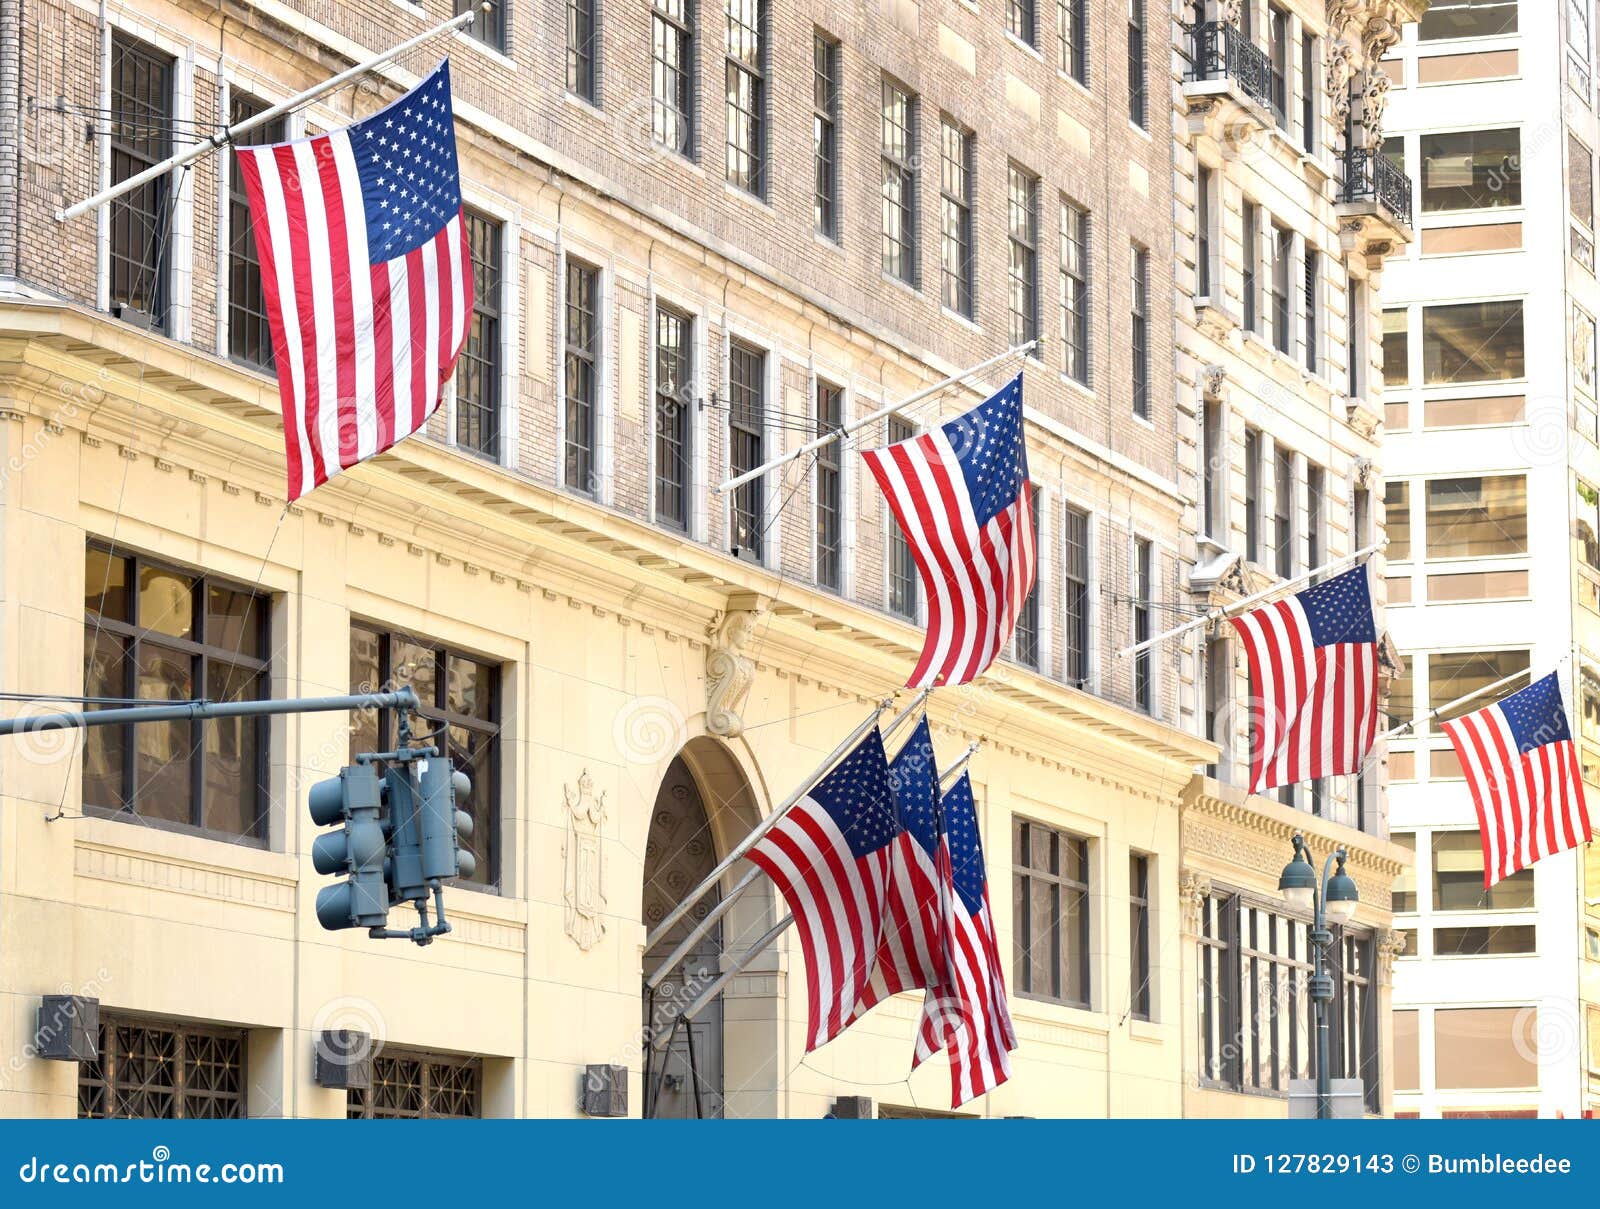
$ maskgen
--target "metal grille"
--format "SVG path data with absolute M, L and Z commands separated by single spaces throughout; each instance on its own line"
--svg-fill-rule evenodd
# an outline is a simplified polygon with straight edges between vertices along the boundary
M 654 0 L 652 10 L 653 99 L 652 108 L 652 135 L 657 143 L 681 155 L 688 156 L 694 147 L 692 82 L 694 67 L 693 0 Z
M 78 1117 L 83 1118 L 193 1119 L 240 1119 L 246 1117 L 245 1032 L 184 1025 L 145 1024 L 101 1013 L 97 1060 L 78 1064 Z
M 916 144 L 914 122 L 914 99 L 908 91 L 886 78 L 881 85 L 881 150 L 882 266 L 884 274 L 910 284 L 916 284 Z
M 466 229 L 474 277 L 474 300 L 472 318 L 456 376 L 456 438 L 459 446 L 493 458 L 499 458 L 499 410 L 501 351 L 501 289 L 502 237 L 500 224 L 483 214 L 467 211 Z
M 843 514 L 841 452 L 841 440 L 835 440 L 818 450 L 816 486 L 816 575 L 818 584 L 836 591 L 841 585 L 842 518 Z M 817 436 L 839 430 L 843 421 L 843 390 L 819 381 L 816 390 Z
M 916 564 L 909 541 L 891 515 L 889 521 L 890 532 L 888 551 L 888 605 L 891 612 L 913 622 L 918 616 L 919 582 Z M 889 416 L 887 423 L 887 443 L 892 444 L 911 439 L 916 433 L 912 422 L 898 416 Z
M 813 134 L 815 170 L 814 223 L 817 231 L 828 238 L 838 240 L 838 133 L 840 90 L 839 45 L 816 32 L 813 49 Z
M 565 389 L 566 426 L 565 441 L 565 482 L 569 488 L 591 495 L 595 494 L 595 419 L 598 383 L 598 269 L 569 259 L 566 274 L 565 324 L 566 328 Z
M 1063 574 L 1065 589 L 1063 622 L 1064 642 L 1063 675 L 1068 682 L 1081 687 L 1087 682 L 1089 671 L 1090 571 L 1089 514 L 1068 505 L 1064 512 Z
M 163 175 L 109 203 L 110 305 L 121 317 L 152 328 L 164 329 L 167 323 L 170 216 L 168 212 L 170 181 Z M 173 113 L 172 59 L 118 32 L 112 38 L 111 89 L 110 183 L 118 184 L 159 163 L 170 154 Z
M 566 0 L 566 88 L 572 93 L 592 103 L 598 100 L 595 57 L 596 17 L 596 0 Z
M 735 340 L 731 341 L 729 355 L 730 377 L 730 469 L 734 477 L 756 468 L 764 459 L 765 353 Z M 763 557 L 764 517 L 763 481 L 757 478 L 734 489 L 732 504 L 732 549 L 738 556 L 759 562 Z
M 1143 248 L 1134 245 L 1131 251 L 1131 297 L 1130 334 L 1132 358 L 1132 406 L 1135 415 L 1146 420 L 1151 418 L 1151 394 L 1149 308 L 1149 253 Z
M 1090 240 L 1089 217 L 1086 211 L 1075 203 L 1063 199 L 1060 205 L 1059 222 L 1061 338 L 1063 350 L 1063 370 L 1069 377 L 1083 385 L 1090 384 L 1089 339 L 1089 290 Z
M 248 197 L 236 163 L 230 160 L 229 187 L 229 230 L 228 329 L 230 357 L 272 372 L 276 366 L 266 307 L 259 255 L 255 242 Z M 262 125 L 233 140 L 239 146 L 257 146 L 282 142 L 286 136 L 285 122 L 280 118 Z M 234 92 L 230 99 L 230 126 L 238 124 L 265 111 L 267 106 L 249 95 Z
M 1036 339 L 1039 333 L 1038 298 L 1038 178 L 1012 163 L 1008 166 L 1009 320 L 1010 343 L 1014 346 Z
M 656 321 L 656 513 L 658 521 L 686 531 L 689 517 L 688 498 L 690 479 L 692 383 L 693 370 L 691 342 L 692 319 L 667 307 L 658 307 Z
M 402 1053 L 386 1050 L 373 1056 L 371 1087 L 348 1092 L 347 1119 L 399 1119 L 482 1118 L 482 1059 L 434 1053 Z
M 944 306 L 964 316 L 971 317 L 973 312 L 972 212 L 973 200 L 972 168 L 973 144 L 972 134 L 946 117 L 941 119 L 941 223 L 942 301 Z
M 765 192 L 765 115 L 766 101 L 765 56 L 766 0 L 725 0 L 726 32 L 725 78 L 727 111 L 726 178 L 736 186 L 759 197 Z

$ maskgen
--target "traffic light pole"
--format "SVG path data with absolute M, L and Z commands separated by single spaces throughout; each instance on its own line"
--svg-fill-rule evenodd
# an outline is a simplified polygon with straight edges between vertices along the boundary
M 100 726 L 170 721 L 269 716 L 375 708 L 389 708 L 414 711 L 421 707 L 414 690 L 408 686 L 394 691 L 312 698 L 218 702 L 208 700 L 24 716 L 0 720 L 0 737 L 66 729 L 84 729 Z

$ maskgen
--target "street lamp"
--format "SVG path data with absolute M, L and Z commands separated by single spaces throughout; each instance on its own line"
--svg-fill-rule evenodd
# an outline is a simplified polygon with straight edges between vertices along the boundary
M 1313 927 L 1310 936 L 1314 952 L 1314 968 L 1309 990 L 1314 1005 L 1317 1040 L 1316 1090 L 1318 1119 L 1329 1119 L 1331 1115 L 1331 1091 L 1329 1065 L 1329 1007 L 1334 997 L 1333 978 L 1326 970 L 1327 951 L 1332 941 L 1331 925 L 1344 925 L 1352 918 L 1359 901 L 1358 889 L 1345 868 L 1347 853 L 1343 847 L 1338 848 L 1325 860 L 1320 886 L 1304 836 L 1297 832 L 1293 837 L 1294 855 L 1280 876 L 1279 887 L 1290 909 L 1313 914 Z

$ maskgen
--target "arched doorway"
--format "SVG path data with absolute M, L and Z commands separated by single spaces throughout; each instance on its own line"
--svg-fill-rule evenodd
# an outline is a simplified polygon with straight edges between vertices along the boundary
M 659 788 L 651 817 L 644 859 L 643 922 L 648 933 L 712 871 L 718 862 L 718 850 L 703 796 L 687 761 L 681 753 L 672 762 Z M 686 1027 L 672 1032 L 669 1047 L 649 1047 L 645 1065 L 644 1112 L 657 1117 L 723 1116 L 723 1003 L 720 995 Z M 723 924 L 719 920 L 655 989 L 644 987 L 643 1021 L 648 1039 L 672 1028 L 672 1021 L 719 975 Z M 648 978 L 720 901 L 720 887 L 714 887 L 644 955 L 644 974 Z

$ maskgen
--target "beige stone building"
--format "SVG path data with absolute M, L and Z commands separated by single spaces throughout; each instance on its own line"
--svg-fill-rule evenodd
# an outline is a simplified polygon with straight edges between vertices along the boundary
M 1195 141 L 1160 7 L 977 3 L 576 0 L 558 9 L 514 1 L 266 132 L 273 139 L 328 129 L 377 110 L 449 52 L 478 294 L 472 334 L 453 392 L 427 432 L 289 505 L 256 262 L 229 158 L 215 155 L 64 227 L 55 210 L 449 15 L 442 2 L 0 0 L 0 112 L 20 114 L 17 157 L 0 165 L 0 443 L 0 690 L 81 697 L 304 696 L 410 682 L 474 781 L 476 876 L 446 894 L 455 933 L 427 948 L 318 927 L 305 792 L 353 756 L 393 741 L 393 717 L 305 715 L 252 726 L 187 723 L 0 743 L 5 826 L 0 837 L 0 1113 L 48 1115 L 575 1115 L 587 1066 L 624 1066 L 629 1114 L 645 1108 L 644 1027 L 741 954 L 784 910 L 764 887 L 743 898 L 650 1003 L 640 989 L 673 940 L 644 951 L 648 930 L 909 671 L 922 634 L 916 577 L 856 452 L 965 410 L 1013 371 L 1005 366 L 863 432 L 840 453 L 728 497 L 710 489 L 732 473 L 1036 336 L 1024 370 L 1042 571 L 1013 648 L 976 687 L 936 694 L 930 713 L 943 762 L 981 742 L 972 765 L 1020 1047 L 1011 1083 L 966 1110 L 990 1116 L 1283 1112 L 1282 1097 L 1230 1094 L 1201 1079 L 1200 929 L 1231 887 L 1267 892 L 1293 826 L 1350 843 L 1364 901 L 1356 926 L 1364 1063 L 1383 1054 L 1381 953 L 1393 853 L 1375 833 L 1241 795 L 1213 777 L 1192 650 L 1174 643 L 1132 660 L 1114 652 L 1193 611 L 1197 362 L 1181 342 L 1187 174 L 1172 159 Z M 804 1055 L 804 972 L 791 935 L 750 965 L 696 1023 L 696 1067 L 670 1053 L 653 1107 L 661 1115 L 711 1114 L 821 1117 L 842 1097 L 869 1097 L 884 1116 L 946 1107 L 944 1062 L 907 1077 L 917 1002 L 895 999 L 815 1055 Z M 45 1058 L 36 1037 L 42 996 L 97 1000 L 99 1054 L 81 1063 Z M 1325 398 L 1329 549 L 1349 541 L 1336 515 L 1372 442 Z M 319 1035 L 343 1027 L 376 1039 L 369 1088 L 330 1089 L 314 1061 Z M 1236 974 L 1250 957 L 1225 940 L 1208 948 Z

